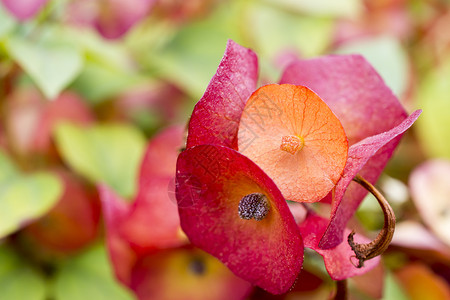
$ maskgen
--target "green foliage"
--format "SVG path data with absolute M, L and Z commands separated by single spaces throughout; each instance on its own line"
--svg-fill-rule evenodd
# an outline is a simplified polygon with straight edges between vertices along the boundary
M 407 296 L 391 272 L 387 271 L 387 273 L 385 277 L 384 285 L 383 300 L 408 300 Z
M 44 300 L 46 293 L 46 283 L 44 277 L 19 256 L 13 250 L 4 245 L 0 245 L 0 298 L 3 300 L 17 300 L 21 299 L 32 300 Z
M 5 236 L 19 229 L 25 223 L 35 219 L 43 215 L 50 210 L 60 197 L 62 190 L 61 184 L 55 176 L 46 172 L 39 172 L 31 174 L 23 174 L 19 172 L 10 160 L 4 153 L 0 152 L 0 238 Z
M 189 24 L 180 29 L 175 35 L 172 40 L 163 47 L 153 52 L 150 52 L 146 60 L 148 65 L 156 69 L 156 72 L 165 78 L 175 82 L 195 98 L 201 97 L 208 83 L 215 71 L 223 54 L 227 40 L 231 38 L 238 42 L 242 40 L 239 30 L 239 22 L 237 22 L 236 15 L 240 6 L 234 2 L 222 3 L 222 7 L 206 18 Z
M 57 300 L 84 300 L 88 299 L 103 300 L 130 300 L 134 299 L 131 293 L 119 284 L 113 276 L 113 272 L 104 247 L 100 246 L 96 246 L 63 264 L 56 275 L 53 292 Z
M 8 14 L 5 11 L 1 4 L 0 5 L 0 39 L 3 37 L 13 29 L 15 25 L 15 22 L 13 18 Z
M 439 68 L 433 70 L 426 74 L 419 88 L 417 99 L 417 106 L 423 108 L 423 113 L 417 124 L 417 128 L 421 144 L 427 155 L 431 157 L 443 157 L 450 158 L 450 119 L 448 115 L 450 111 L 450 86 L 448 80 L 450 77 L 450 56 Z
M 64 159 L 75 171 L 89 179 L 94 183 L 104 182 L 113 188 L 122 196 L 128 198 L 134 195 L 136 187 L 138 168 L 142 158 L 146 142 L 144 137 L 141 132 L 131 125 L 109 124 L 97 125 L 92 127 L 86 128 L 67 123 L 61 123 L 56 127 L 55 135 L 57 146 Z
M 380 36 L 378 37 L 373 37 L 346 43 L 345 45 L 337 49 L 336 53 L 345 54 L 360 54 L 364 56 L 380 74 L 387 84 L 398 97 L 400 97 L 405 93 L 409 77 L 409 64 L 407 56 L 399 41 L 389 36 Z
M 21 66 L 40 88 L 47 98 L 52 99 L 58 96 L 61 91 L 78 75 L 82 68 L 83 64 L 83 58 L 81 52 L 72 44 L 63 42 L 54 35 L 50 40 L 32 41 L 25 38 L 13 38 L 6 44 L 10 54 Z

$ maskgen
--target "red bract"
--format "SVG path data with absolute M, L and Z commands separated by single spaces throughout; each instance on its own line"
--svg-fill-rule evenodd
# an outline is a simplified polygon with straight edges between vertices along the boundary
M 257 58 L 252 51 L 229 41 L 223 58 L 202 99 L 197 103 L 190 120 L 186 151 L 179 155 L 177 166 L 177 198 L 182 228 L 193 243 L 222 260 L 234 273 L 272 293 L 285 293 L 295 280 L 301 267 L 302 239 L 284 199 L 300 202 L 315 202 L 334 192 L 339 193 L 333 203 L 333 221 L 338 229 L 326 229 L 327 219 L 320 219 L 320 227 L 302 224 L 302 232 L 309 238 L 309 234 L 317 235 L 308 244 L 328 259 L 327 267 L 332 277 L 342 279 L 365 272 L 350 264 L 350 247 L 343 245 L 328 252 L 320 249 L 319 239 L 325 231 L 326 238 L 334 238 L 323 248 L 333 248 L 342 241 L 346 224 L 365 194 L 362 190 L 349 200 L 349 213 L 338 210 L 343 194 L 355 175 L 360 173 L 371 181 L 376 180 L 398 142 L 399 137 L 418 117 L 418 111 L 403 122 L 407 115 L 398 101 L 371 66 L 361 56 L 333 56 L 305 62 L 296 62 L 288 67 L 280 85 L 267 85 L 256 90 L 257 74 Z M 347 262 L 341 270 L 334 260 L 346 258 Z M 350 144 L 369 138 L 350 148 L 347 160 L 347 135 Z M 374 260 L 364 270 L 370 269 L 378 261 Z
M 47 3 L 47 0 L 2 0 L 3 5 L 18 19 L 21 21 L 23 21 L 32 17 Z
M 99 187 L 103 206 L 106 227 L 108 248 L 117 278 L 124 284 L 132 289 L 140 299 L 241 299 L 248 293 L 250 286 L 247 282 L 235 276 L 214 258 L 204 252 L 189 245 L 180 227 L 176 204 L 170 197 L 170 190 L 174 188 L 173 179 L 177 154 L 182 144 L 184 133 L 182 127 L 170 127 L 155 137 L 150 143 L 141 167 L 139 179 L 139 190 L 134 203 L 127 203 L 119 198 L 115 193 L 105 186 Z

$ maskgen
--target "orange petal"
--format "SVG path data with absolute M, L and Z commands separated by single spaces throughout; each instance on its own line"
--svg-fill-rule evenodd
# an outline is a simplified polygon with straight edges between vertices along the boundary
M 321 200 L 335 185 L 341 176 L 347 159 L 348 145 L 346 134 L 339 120 L 325 103 L 313 92 L 306 87 L 287 84 L 278 85 L 274 84 L 262 87 L 252 94 L 247 103 L 241 118 L 238 136 L 239 151 L 251 159 L 259 166 L 274 180 L 286 199 L 301 202 L 315 202 Z

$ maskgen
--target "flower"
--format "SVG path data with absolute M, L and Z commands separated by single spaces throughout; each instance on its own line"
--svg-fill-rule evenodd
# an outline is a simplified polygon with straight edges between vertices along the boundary
M 223 58 L 203 97 L 195 107 L 190 120 L 186 150 L 178 157 L 176 190 L 181 226 L 193 244 L 217 257 L 237 275 L 274 294 L 286 292 L 294 283 L 302 265 L 304 244 L 319 251 L 321 255 L 338 257 L 351 256 L 348 248 L 334 252 L 325 250 L 336 246 L 342 241 L 347 217 L 352 215 L 365 194 L 363 190 L 352 191 L 350 212 L 342 212 L 341 203 L 343 195 L 351 181 L 360 170 L 372 182 L 376 180 L 404 131 L 410 127 L 420 112 L 416 112 L 408 118 L 399 102 L 372 67 L 361 56 L 330 56 L 314 60 L 293 62 L 286 69 L 279 85 L 267 85 L 257 89 L 257 57 L 252 51 L 229 41 Z M 300 202 L 315 202 L 328 198 L 334 193 L 332 220 L 320 220 L 320 226 L 297 226 L 285 200 Z M 341 279 L 357 274 L 349 268 L 337 276 L 336 269 L 329 265 L 328 270 L 332 277 Z M 313 235 L 324 236 L 319 243 Z M 309 212 L 306 223 L 313 215 Z
M 103 205 L 108 249 L 117 279 L 132 290 L 139 299 L 242 299 L 250 292 L 251 284 L 235 276 L 215 258 L 201 250 L 190 245 L 181 230 L 176 205 L 170 198 L 168 191 L 173 193 L 173 178 L 176 160 L 184 135 L 184 129 L 178 125 L 165 129 L 151 140 L 141 166 L 139 177 L 139 190 L 135 200 L 131 204 L 124 201 L 105 185 L 99 187 L 100 195 Z

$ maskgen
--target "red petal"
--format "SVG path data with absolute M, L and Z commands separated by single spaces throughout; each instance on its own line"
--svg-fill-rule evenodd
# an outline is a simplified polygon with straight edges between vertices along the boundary
M 169 198 L 170 189 L 174 189 L 173 178 L 169 178 L 154 179 L 148 182 L 145 186 L 141 187 L 136 201 L 132 207 L 129 215 L 122 224 L 120 232 L 124 239 L 128 241 L 137 253 L 146 254 L 153 250 L 169 248 L 184 245 L 187 241 L 181 230 L 177 208 L 176 200 Z
M 301 268 L 303 259 L 303 243 L 297 226 L 281 193 L 270 178 L 250 160 L 232 149 L 220 146 L 202 145 L 187 150 L 180 154 L 177 164 L 177 197 L 182 228 L 188 236 L 193 244 L 217 257 L 238 276 L 275 294 L 286 292 L 293 284 Z M 250 193 L 262 193 L 269 199 L 270 211 L 262 221 L 240 219 L 238 212 L 238 206 L 241 199 Z
M 224 56 L 214 76 L 210 82 L 204 95 L 196 105 L 192 114 L 189 125 L 189 133 L 187 143 L 188 148 L 198 145 L 205 144 L 211 144 L 222 145 L 237 149 L 237 133 L 240 118 L 246 102 L 252 92 L 256 89 L 258 66 L 256 54 L 252 51 L 237 44 L 229 39 Z
M 167 128 L 153 138 L 149 144 L 141 167 L 139 179 L 139 192 L 128 216 L 121 226 L 121 233 L 124 239 L 128 241 L 138 253 L 147 253 L 152 250 L 178 246 L 186 243 L 186 239 L 181 230 L 175 196 L 175 191 L 174 178 L 176 170 L 176 160 L 183 143 L 184 137 L 184 128 L 180 125 Z
M 337 280 L 341 280 L 358 275 L 363 274 L 375 267 L 379 263 L 380 259 L 379 257 L 366 261 L 363 268 L 356 268 L 357 260 L 351 260 L 356 255 L 347 242 L 343 242 L 333 249 L 325 250 L 319 248 L 319 244 L 320 238 L 326 229 L 329 220 L 314 214 L 309 213 L 305 221 L 300 224 L 300 230 L 304 240 L 305 246 L 314 250 L 320 254 L 324 259 L 325 266 L 332 279 Z M 358 243 L 368 243 L 370 240 L 356 233 L 355 238 Z M 351 231 L 347 228 L 341 237 L 342 240 L 343 235 L 348 236 Z
M 122 223 L 127 216 L 129 211 L 129 205 L 118 196 L 109 188 L 105 184 L 98 187 L 102 203 L 104 219 L 105 219 L 106 239 L 109 253 L 116 276 L 123 284 L 128 285 L 131 278 L 131 270 L 136 261 L 137 257 L 128 244 L 120 235 L 120 227 Z
M 190 247 L 185 247 L 162 251 L 146 257 L 139 261 L 133 270 L 132 282 L 130 286 L 135 292 L 140 300 L 150 300 L 154 299 L 163 300 L 177 299 L 196 300 L 213 300 L 243 299 L 247 296 L 251 288 L 251 284 L 237 277 L 215 258 L 204 252 L 198 249 Z
M 172 126 L 166 128 L 152 138 L 148 145 L 140 170 L 139 177 L 139 182 L 140 186 L 144 186 L 147 180 L 151 180 L 156 177 L 160 178 L 175 177 L 176 169 L 176 161 L 178 156 L 184 145 L 185 128 L 182 126 Z
M 335 198 L 332 205 L 331 219 L 327 229 L 319 244 L 322 249 L 327 249 L 332 248 L 339 244 L 342 240 L 343 232 L 347 222 L 353 215 L 364 198 L 368 191 L 352 181 L 354 177 L 359 174 L 370 182 L 374 183 L 384 167 L 385 163 L 392 154 L 401 136 L 415 121 L 419 116 L 422 110 L 417 110 L 406 119 L 402 123 L 388 131 L 365 139 L 354 145 L 349 148 L 349 158 L 343 176 L 336 186 L 335 193 Z M 341 201 L 344 197 L 345 192 L 345 201 Z

